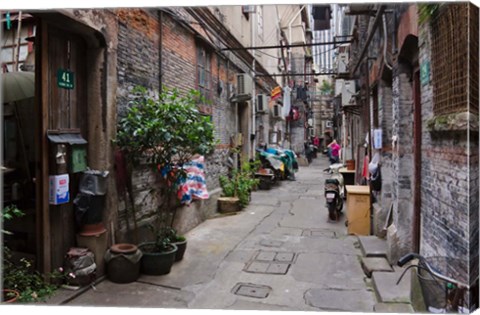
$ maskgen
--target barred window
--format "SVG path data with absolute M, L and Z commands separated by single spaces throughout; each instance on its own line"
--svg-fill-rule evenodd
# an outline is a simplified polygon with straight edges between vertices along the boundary
M 212 97 L 212 90 L 211 85 L 212 87 L 211 66 L 211 55 L 209 51 L 207 51 L 205 47 L 201 45 L 197 45 L 197 83 L 198 89 L 205 100 L 210 101 Z
M 431 27 L 432 31 L 432 80 L 434 96 L 434 115 L 442 115 L 470 111 L 478 114 L 478 9 L 470 3 L 442 5 L 438 14 L 432 21 Z

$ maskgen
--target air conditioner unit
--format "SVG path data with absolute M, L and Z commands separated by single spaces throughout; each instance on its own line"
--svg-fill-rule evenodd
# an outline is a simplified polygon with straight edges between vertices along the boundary
M 257 97 L 256 108 L 256 112 L 258 113 L 264 113 L 268 105 L 268 102 L 267 95 L 263 94 L 258 94 Z
M 272 109 L 272 116 L 275 118 L 281 118 L 282 112 L 282 106 L 279 104 L 275 104 Z
M 256 7 L 253 5 L 245 5 L 243 6 L 242 7 L 242 13 L 255 13 L 256 11 Z
M 348 57 L 348 53 L 340 53 L 338 57 L 338 61 L 337 68 L 338 74 L 344 74 L 349 72 L 348 69 L 349 58 Z
M 240 96 L 251 96 L 253 89 L 253 81 L 251 76 L 250 75 L 243 73 L 239 73 L 241 74 L 237 74 L 237 95 Z
M 345 80 L 344 83 L 342 90 L 342 106 L 346 106 L 355 105 L 351 103 L 352 96 L 356 94 L 355 80 Z

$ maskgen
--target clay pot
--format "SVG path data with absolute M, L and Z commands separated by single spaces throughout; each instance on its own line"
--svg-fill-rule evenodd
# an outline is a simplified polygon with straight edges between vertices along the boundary
M 18 291 L 9 289 L 2 289 L 3 299 L 2 303 L 13 303 L 17 301 L 19 299 L 20 295 Z

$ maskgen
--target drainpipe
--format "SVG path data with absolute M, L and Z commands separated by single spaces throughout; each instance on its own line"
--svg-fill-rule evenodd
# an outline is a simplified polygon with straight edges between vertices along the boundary
M 256 130 L 256 119 L 255 115 L 256 99 L 256 83 L 255 68 L 256 62 L 255 51 L 253 48 L 252 53 L 253 58 L 252 65 L 252 76 L 253 80 L 252 89 L 252 103 L 251 101 L 252 106 L 251 110 L 252 120 L 250 138 L 250 143 L 251 147 L 250 154 L 250 158 L 255 158 Z M 254 11 L 251 20 L 251 39 L 252 47 L 255 47 L 255 27 L 256 15 Z
M 159 24 L 159 92 L 162 93 L 163 87 L 163 74 L 162 69 L 163 71 L 162 62 L 162 50 L 163 42 L 162 44 L 163 38 L 163 11 L 159 10 L 158 14 Z
M 384 59 L 384 63 L 390 71 L 391 69 L 392 71 L 392 67 L 389 63 L 388 65 L 387 54 L 387 28 L 386 19 L 385 15 L 382 15 L 383 23 L 384 42 L 384 49 L 383 53 Z

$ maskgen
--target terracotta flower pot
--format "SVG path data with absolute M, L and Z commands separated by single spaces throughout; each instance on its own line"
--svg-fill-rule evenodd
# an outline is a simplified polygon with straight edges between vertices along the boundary
M 219 197 L 218 200 L 218 208 L 219 212 L 224 213 L 226 213 L 240 211 L 241 207 L 240 206 L 240 202 L 239 198 L 235 197 Z
M 3 299 L 2 303 L 13 303 L 17 301 L 19 299 L 20 295 L 18 291 L 9 289 L 2 289 Z

